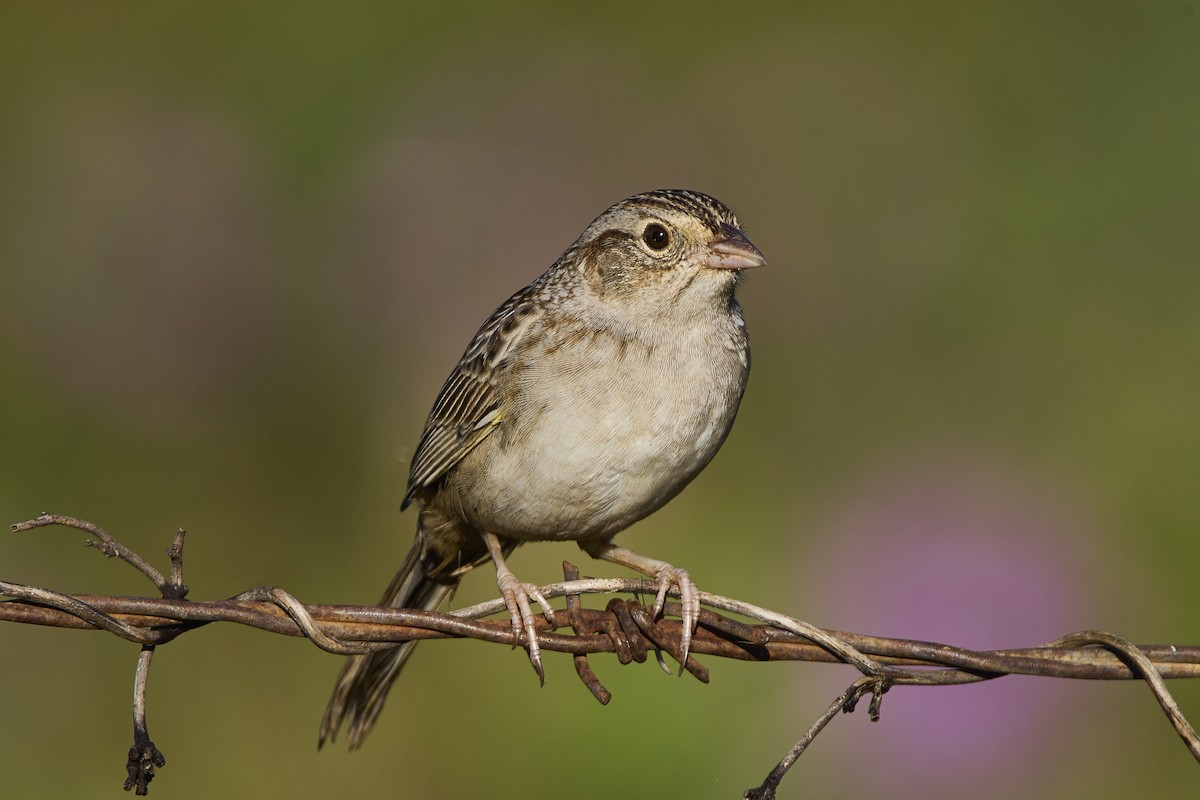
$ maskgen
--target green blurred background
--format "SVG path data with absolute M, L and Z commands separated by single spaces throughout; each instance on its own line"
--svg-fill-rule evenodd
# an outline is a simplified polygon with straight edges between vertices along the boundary
M 540 272 L 611 202 L 646 188 L 686 185 L 731 204 L 770 262 L 741 292 L 754 342 L 754 372 L 736 429 L 714 464 L 681 497 L 618 541 L 689 568 L 701 586 L 833 627 L 991 647 L 1031 645 L 1083 627 L 1109 628 L 1139 641 L 1200 643 L 1200 276 L 1200 17 L 1192 0 L 1139 4 L 578 4 L 7 4 L 0 32 L 0 517 L 11 522 L 48 510 L 90 518 L 158 561 L 176 526 L 188 528 L 187 579 L 197 600 L 277 583 L 309 602 L 374 602 L 409 544 L 415 515 L 397 513 L 410 454 L 437 388 L 479 323 L 501 300 Z M 151 793 L 160 796 L 741 797 L 853 676 L 846 667 L 715 663 L 711 686 L 597 659 L 596 669 L 616 697 L 602 709 L 579 684 L 566 657 L 548 655 L 546 688 L 539 690 L 522 653 L 465 641 L 422 646 L 363 752 L 315 752 L 316 728 L 340 661 L 302 642 L 221 625 L 188 635 L 159 652 L 151 678 L 150 731 L 169 759 Z M 1142 686 L 1010 679 L 982 687 L 891 692 L 877 726 L 860 713 L 834 723 L 785 782 L 783 796 L 1163 796 L 1196 787 L 1198 770 Z M 1 631 L 2 789 L 10 797 L 108 797 L 120 794 L 135 648 L 108 636 L 4 625 Z M 83 547 L 75 532 L 49 530 L 3 537 L 0 577 L 75 592 L 145 593 L 143 580 Z M 623 574 L 562 544 L 520 550 L 512 563 L 524 580 L 552 582 L 567 557 L 591 574 Z M 456 600 L 464 604 L 495 594 L 490 569 L 471 575 Z M 1183 707 L 1200 720 L 1200 689 L 1176 684 Z

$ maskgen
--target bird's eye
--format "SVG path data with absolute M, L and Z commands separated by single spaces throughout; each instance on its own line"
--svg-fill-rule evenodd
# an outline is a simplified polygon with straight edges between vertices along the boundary
M 665 227 L 658 223 L 651 223 L 643 230 L 642 239 L 651 250 L 660 251 L 666 248 L 670 243 L 670 237 L 669 233 Z

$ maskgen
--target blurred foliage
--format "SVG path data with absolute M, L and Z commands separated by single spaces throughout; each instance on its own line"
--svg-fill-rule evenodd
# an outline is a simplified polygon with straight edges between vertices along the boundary
M 743 289 L 756 366 L 738 424 L 723 452 L 689 491 L 620 541 L 690 568 L 700 585 L 831 626 L 989 646 L 1029 645 L 1081 627 L 1107 627 L 1139 641 L 1199 640 L 1200 284 L 1200 43 L 1194 2 L 1151 4 L 526 4 L 8 4 L 0 31 L 0 509 L 10 522 L 50 510 L 95 519 L 144 554 L 161 553 L 176 525 L 189 528 L 188 583 L 206 599 L 273 582 L 312 602 L 374 602 L 408 545 L 414 519 L 396 513 L 410 452 L 439 383 L 487 312 L 551 262 L 595 214 L 624 195 L 658 186 L 692 186 L 731 203 L 772 264 Z M 852 675 L 835 667 L 714 664 L 711 686 L 596 662 L 616 699 L 603 709 L 578 685 L 567 660 L 549 657 L 547 687 L 538 690 L 522 654 L 463 642 L 423 646 L 363 753 L 314 752 L 317 724 L 339 663 L 301 642 L 215 626 L 162 649 L 151 676 L 150 727 L 169 761 L 151 790 L 168 797 L 521 796 L 548 788 L 580 798 L 643 795 L 735 797 L 758 780 Z M 1008 680 L 987 687 L 889 694 L 879 726 L 845 718 L 824 734 L 784 788 L 830 796 L 1164 796 L 1195 785 L 1195 767 L 1142 687 Z M 22 797 L 114 796 L 122 779 L 134 648 L 108 637 L 3 626 L 0 703 L 11 732 L 0 761 L 6 793 Z M 84 550 L 73 533 L 44 531 L 3 540 L 4 578 L 71 591 L 146 592 L 133 572 Z M 571 546 L 544 545 L 519 552 L 513 565 L 526 581 L 550 582 L 564 557 L 605 575 Z M 490 569 L 468 579 L 458 601 L 493 595 Z M 1184 708 L 1200 719 L 1200 689 L 1178 686 Z

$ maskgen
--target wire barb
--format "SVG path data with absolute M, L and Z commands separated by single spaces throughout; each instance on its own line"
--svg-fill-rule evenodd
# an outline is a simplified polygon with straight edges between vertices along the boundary
M 150 664 L 155 649 L 155 645 L 144 645 L 140 652 L 135 677 L 133 708 L 134 742 L 129 751 L 126 766 L 128 775 L 123 788 L 127 791 L 133 789 L 138 796 L 148 795 L 148 786 L 156 774 L 156 769 L 165 766 L 165 757 L 155 746 L 148 733 L 146 718 L 146 687 Z

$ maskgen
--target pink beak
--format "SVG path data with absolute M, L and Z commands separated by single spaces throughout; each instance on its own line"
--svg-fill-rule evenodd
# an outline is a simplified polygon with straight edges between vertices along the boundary
M 764 266 L 767 262 L 760 250 L 738 229 L 728 225 L 723 225 L 722 236 L 708 245 L 708 252 L 704 257 L 704 264 L 709 268 L 716 269 L 739 270 Z

